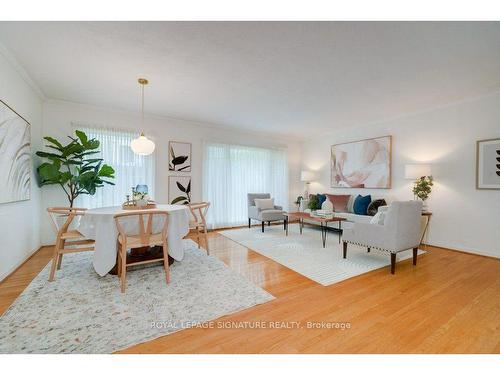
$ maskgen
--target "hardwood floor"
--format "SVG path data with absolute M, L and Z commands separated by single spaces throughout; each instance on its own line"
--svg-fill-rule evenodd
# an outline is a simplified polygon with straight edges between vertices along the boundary
M 419 256 L 417 267 L 413 267 L 410 260 L 398 263 L 395 275 L 391 275 L 386 267 L 327 287 L 322 286 L 269 259 L 215 232 L 209 234 L 211 254 L 219 258 L 230 267 L 275 296 L 276 300 L 215 320 L 216 324 L 233 322 L 300 323 L 302 328 L 275 328 L 261 329 L 239 328 L 191 328 L 126 349 L 120 353 L 500 353 L 500 260 L 430 247 L 428 253 Z M 3 313 L 50 259 L 52 248 L 46 247 L 39 251 L 13 274 L 0 284 L 0 313 Z M 341 322 L 350 324 L 350 329 L 307 328 L 307 322 Z

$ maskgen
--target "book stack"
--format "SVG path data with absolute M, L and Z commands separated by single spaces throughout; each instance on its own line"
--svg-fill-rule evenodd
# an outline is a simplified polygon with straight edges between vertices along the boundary
M 311 211 L 311 216 L 313 216 L 323 218 L 330 219 L 334 217 L 334 213 L 333 211 L 325 210 L 316 210 L 312 212 Z

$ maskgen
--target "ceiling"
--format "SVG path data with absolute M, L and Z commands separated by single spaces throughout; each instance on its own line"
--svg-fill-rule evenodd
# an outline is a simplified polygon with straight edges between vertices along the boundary
M 142 75 L 151 81 L 146 90 L 146 113 L 205 122 L 226 127 L 277 133 L 303 138 L 340 128 L 380 121 L 436 107 L 500 89 L 500 23 L 489 22 L 181 22 L 0 22 L 0 42 L 8 48 L 48 98 L 58 99 L 131 111 L 139 111 L 139 87 L 136 80 Z

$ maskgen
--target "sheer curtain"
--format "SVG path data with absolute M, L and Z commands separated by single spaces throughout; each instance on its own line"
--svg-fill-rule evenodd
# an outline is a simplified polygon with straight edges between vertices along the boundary
M 155 163 L 154 154 L 147 156 L 141 156 L 134 154 L 130 147 L 131 141 L 137 137 L 137 133 L 123 131 L 110 128 L 103 128 L 88 126 L 77 124 L 73 124 L 73 128 L 81 130 L 85 132 L 89 138 L 97 138 L 100 142 L 100 154 L 94 155 L 104 159 L 104 163 L 111 165 L 115 171 L 114 186 L 110 185 L 105 185 L 97 190 L 95 195 L 80 195 L 76 201 L 76 206 L 91 208 L 121 205 L 126 199 L 126 195 L 131 195 L 131 188 L 139 184 L 147 184 L 149 195 L 154 198 L 155 170 Z
M 275 200 L 275 204 L 283 206 L 286 211 L 288 204 L 288 171 L 286 150 L 280 149 L 270 149 L 218 143 L 204 143 L 203 193 L 203 199 L 211 203 L 207 218 L 209 228 L 218 228 L 245 224 L 248 220 L 247 211 L 247 193 L 270 193 Z

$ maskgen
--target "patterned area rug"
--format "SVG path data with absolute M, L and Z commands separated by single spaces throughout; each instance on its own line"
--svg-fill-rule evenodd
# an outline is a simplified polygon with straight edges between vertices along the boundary
M 338 234 L 329 231 L 325 248 L 322 247 L 321 230 L 305 226 L 302 236 L 299 232 L 299 224 L 290 224 L 288 238 L 281 225 L 266 226 L 264 234 L 258 227 L 222 231 L 219 233 L 289 268 L 322 285 L 327 286 L 370 271 L 390 265 L 390 256 L 386 253 L 372 249 L 368 254 L 366 249 L 349 243 L 347 255 L 347 259 L 343 259 L 341 246 L 338 242 Z M 397 261 L 405 260 L 412 257 L 412 250 L 397 253 Z M 419 250 L 419 255 L 425 251 Z
M 193 241 L 185 240 L 185 259 L 181 262 L 175 262 L 171 267 L 171 282 L 167 287 L 162 266 L 144 268 L 127 273 L 128 286 L 125 294 L 120 293 L 119 280 L 116 276 L 108 275 L 101 278 L 93 270 L 91 261 L 92 253 L 69 254 L 64 256 L 63 265 L 54 282 L 47 282 L 49 265 L 39 274 L 0 319 L 0 353 L 109 353 L 174 332 L 193 325 L 212 320 L 272 300 L 273 296 L 250 282 L 226 266 L 222 262 L 198 249 Z

